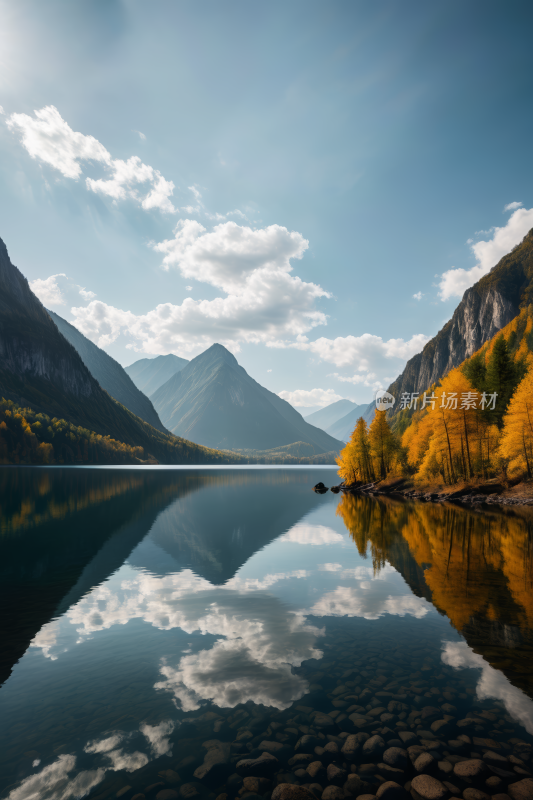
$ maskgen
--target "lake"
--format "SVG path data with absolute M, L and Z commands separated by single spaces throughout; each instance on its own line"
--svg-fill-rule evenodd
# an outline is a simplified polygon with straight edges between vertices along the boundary
M 500 794 L 533 772 L 533 517 L 530 509 L 482 510 L 382 498 L 313 493 L 314 483 L 338 483 L 334 468 L 114 469 L 0 468 L 1 510 L 0 788 L 9 800 L 135 797 L 191 800 L 269 797 L 276 783 L 303 784 L 325 800 L 375 793 L 390 779 L 409 790 L 414 771 L 412 755 L 427 754 L 429 774 L 446 783 L 447 793 L 461 795 L 472 780 L 459 774 L 457 765 L 468 759 L 481 759 L 481 771 L 472 784 L 487 794 Z

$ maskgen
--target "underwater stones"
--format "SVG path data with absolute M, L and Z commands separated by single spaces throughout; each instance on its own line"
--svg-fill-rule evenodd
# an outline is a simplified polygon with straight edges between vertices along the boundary
M 411 782 L 411 788 L 410 790 L 414 800 L 443 800 L 448 796 L 448 791 L 441 781 L 433 777 L 425 774 L 415 776 Z
M 243 782 L 243 786 L 246 791 L 255 793 L 256 794 L 262 795 L 270 789 L 271 785 L 271 781 L 265 778 L 261 778 L 248 776 L 244 778 Z
M 164 789 L 159 791 L 156 796 L 156 800 L 177 800 L 179 796 L 177 791 L 173 789 Z
M 278 759 L 285 760 L 290 756 L 291 750 L 288 746 L 282 743 L 275 741 L 261 741 L 259 745 L 258 744 L 258 749 L 264 752 L 267 752 L 277 757 Z
M 356 774 L 349 774 L 347 779 L 343 786 L 344 792 L 351 795 L 355 797 L 362 793 L 363 789 L 363 782 L 360 777 Z
M 451 728 L 448 720 L 440 719 L 433 722 L 430 727 L 432 732 L 436 735 L 447 736 L 451 730 Z
M 401 729 L 398 733 L 398 737 L 403 741 L 405 747 L 409 747 L 409 746 L 418 744 L 419 740 L 417 735 L 411 731 L 401 731 Z
M 198 780 L 211 779 L 218 777 L 226 771 L 230 756 L 230 744 L 225 742 L 224 743 L 217 740 L 211 740 L 203 743 L 203 747 L 207 748 L 207 752 L 204 758 L 204 763 L 194 771 L 194 775 Z
M 365 741 L 369 740 L 369 734 L 362 732 L 359 733 L 348 735 L 341 749 L 341 752 L 347 761 L 353 761 L 357 753 L 360 752 Z
M 313 724 L 317 727 L 322 730 L 327 729 L 331 729 L 335 727 L 335 723 L 333 719 L 327 714 L 321 712 L 317 712 L 313 719 Z
M 236 769 L 239 774 L 244 777 L 248 776 L 259 777 L 270 777 L 275 773 L 279 766 L 279 762 L 277 758 L 266 752 L 264 752 L 259 758 L 245 759 L 239 761 L 236 765 Z
M 422 773 L 428 773 L 433 771 L 436 767 L 437 762 L 435 758 L 428 752 L 424 752 L 419 755 L 415 761 L 413 766 L 417 772 Z
M 179 790 L 179 795 L 185 800 L 192 800 L 197 797 L 198 797 L 199 793 L 197 785 L 191 782 L 182 785 Z
M 463 792 L 463 796 L 464 800 L 489 800 L 490 796 L 485 792 L 479 789 L 472 787 L 467 787 Z
M 273 791 L 271 800 L 316 800 L 315 795 L 307 788 L 302 786 L 298 786 L 290 783 L 279 783 Z
M 496 753 L 492 751 L 488 751 L 483 754 L 483 760 L 488 764 L 492 766 L 496 766 L 505 769 L 509 767 L 509 759 L 501 754 Z
M 438 718 L 441 717 L 441 709 L 430 706 L 426 706 L 421 709 L 420 716 L 423 721 L 429 722 Z
M 289 759 L 288 764 L 291 767 L 303 765 L 307 765 L 313 761 L 316 760 L 313 754 L 305 753 L 299 753 Z
M 164 779 L 168 783 L 172 785 L 177 785 L 175 784 L 181 783 L 181 777 L 175 770 L 169 769 L 167 770 L 162 770 L 157 774 Z
M 529 778 L 525 778 L 508 786 L 507 792 L 512 799 L 513 800 L 533 800 L 533 779 Z
M 454 773 L 457 777 L 466 782 L 479 782 L 487 775 L 488 771 L 487 764 L 481 759 L 476 758 L 472 759 L 466 759 L 455 764 L 454 769 Z
M 382 757 L 385 764 L 398 769 L 406 769 L 409 765 L 409 759 L 406 750 L 399 747 L 390 747 L 385 750 Z
M 380 756 L 384 751 L 386 747 L 385 742 L 381 736 L 376 734 L 365 741 L 363 745 L 363 754 L 367 757 L 373 759 Z
M 313 782 L 320 782 L 325 779 L 326 775 L 326 769 L 321 761 L 313 761 L 307 766 L 306 770 L 309 776 L 312 778 Z
M 406 796 L 406 792 L 402 786 L 394 781 L 387 781 L 379 786 L 376 792 L 376 797 L 380 800 L 400 800 Z
M 329 764 L 326 771 L 327 779 L 328 783 L 333 784 L 337 786 L 341 786 L 345 783 L 347 776 L 347 771 L 339 767 L 334 764 Z
M 301 752 L 304 753 L 308 753 L 313 751 L 315 747 L 321 745 L 321 740 L 317 737 L 313 735 L 309 734 L 304 734 L 297 742 L 294 748 L 295 753 Z
M 322 794 L 322 800 L 344 800 L 344 793 L 343 789 L 335 785 L 328 785 L 324 790 Z

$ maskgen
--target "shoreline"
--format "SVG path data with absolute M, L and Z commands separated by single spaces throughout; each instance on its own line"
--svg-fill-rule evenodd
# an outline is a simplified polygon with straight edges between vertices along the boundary
M 418 488 L 408 478 L 377 481 L 371 484 L 364 484 L 344 486 L 339 486 L 337 490 L 345 494 L 358 494 L 376 497 L 385 496 L 399 499 L 438 503 L 450 503 L 473 507 L 486 506 L 518 506 L 522 507 L 533 506 L 533 481 L 525 481 L 521 480 L 513 485 L 511 480 L 507 486 L 495 481 L 465 484 L 458 488 L 445 486 L 427 486 Z

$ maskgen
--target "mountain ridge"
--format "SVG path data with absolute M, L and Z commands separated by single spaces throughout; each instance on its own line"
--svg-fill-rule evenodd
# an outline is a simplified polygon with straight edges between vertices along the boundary
M 151 359 L 147 358 L 141 359 L 123 369 L 131 379 L 137 388 L 148 397 L 175 374 L 187 365 L 189 361 L 169 353 L 168 355 L 161 355 Z
M 150 400 L 136 386 L 123 367 L 104 351 L 98 347 L 73 326 L 53 311 L 47 310 L 60 332 L 75 349 L 91 374 L 106 391 L 116 400 L 153 427 L 162 432 L 166 432 Z
M 173 376 L 150 397 L 163 422 L 172 432 L 184 435 L 200 443 L 217 442 L 217 447 L 223 449 L 267 450 L 301 441 L 312 444 L 316 453 L 338 451 L 342 443 L 310 424 L 288 403 L 263 387 L 248 375 L 232 354 L 219 344 L 215 344 L 194 359 L 182 370 Z

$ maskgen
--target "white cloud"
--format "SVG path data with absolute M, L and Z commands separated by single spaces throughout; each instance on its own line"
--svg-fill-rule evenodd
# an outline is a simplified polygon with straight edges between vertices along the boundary
M 57 660 L 57 654 L 50 652 L 57 646 L 59 633 L 60 633 L 59 624 L 59 620 L 53 620 L 42 627 L 30 643 L 30 647 L 40 648 L 43 656 L 52 660 Z
M 513 211 L 523 206 L 523 202 L 515 201 L 505 205 L 503 210 L 504 212 Z
M 338 587 L 334 591 L 327 593 L 313 605 L 309 613 L 319 616 L 338 616 L 361 617 L 368 619 L 376 619 L 385 614 L 403 616 L 408 615 L 420 618 L 426 615 L 430 609 L 429 605 L 426 600 L 412 595 L 389 595 L 385 597 L 368 590 L 374 587 L 371 581 L 359 587 Z
M 96 293 L 93 292 L 85 289 L 84 287 L 79 287 L 79 294 L 86 300 L 90 300 L 96 297 Z
M 336 572 L 342 570 L 342 565 L 337 563 L 327 563 L 323 564 L 319 564 L 317 568 L 321 571 L 332 572 Z
M 140 731 L 147 739 L 151 746 L 152 756 L 157 757 L 164 755 L 172 756 L 172 748 L 169 741 L 170 736 L 176 727 L 176 723 L 170 720 L 161 722 L 159 725 L 153 726 L 146 723 L 140 726 Z
M 413 298 L 419 301 L 422 299 L 423 295 L 424 294 L 420 291 L 414 294 L 413 293 Z
M 173 194 L 174 184 L 163 177 L 159 171 L 150 166 L 143 164 L 139 157 L 133 156 L 126 161 L 112 158 L 110 153 L 96 138 L 73 131 L 54 106 L 48 106 L 34 112 L 34 117 L 24 114 L 11 114 L 7 120 L 7 126 L 20 134 L 22 143 L 32 158 L 41 160 L 60 172 L 64 177 L 76 180 L 82 175 L 81 162 L 91 161 L 99 163 L 112 172 L 109 179 L 86 178 L 86 185 L 91 191 L 109 196 L 115 201 L 129 198 L 138 202 L 146 210 L 154 208 L 171 213 L 176 211 L 169 198 Z M 144 195 L 138 191 L 138 185 L 145 185 Z
M 192 291 L 193 287 L 191 286 L 187 286 L 184 288 L 188 291 Z
M 60 273 L 51 276 L 46 279 L 36 279 L 28 283 L 32 291 L 46 307 L 56 305 L 65 305 L 65 301 L 60 288 L 57 283 L 57 279 L 61 277 L 67 277 L 64 273 Z
M 339 400 L 343 399 L 341 395 L 336 394 L 333 389 L 318 389 L 306 390 L 282 391 L 278 393 L 281 398 L 289 402 L 291 405 L 301 407 L 313 407 L 317 406 L 324 407 Z
M 134 348 L 144 352 L 162 354 L 173 353 L 196 354 L 217 341 L 236 352 L 242 342 L 267 343 L 289 336 L 294 338 L 327 321 L 326 315 L 314 308 L 316 299 L 330 295 L 316 284 L 305 282 L 292 274 L 291 259 L 302 257 L 309 243 L 299 234 L 277 225 L 255 230 L 229 222 L 218 225 L 210 233 L 198 222 L 187 219 L 179 222 L 175 229 L 175 238 L 154 245 L 155 250 L 164 254 L 163 265 L 168 269 L 176 267 L 183 277 L 196 279 L 220 289 L 226 296 L 208 300 L 185 299 L 180 305 L 165 303 L 140 316 L 95 300 L 85 307 L 73 308 L 74 323 L 82 333 L 102 347 L 110 344 L 123 332 L 135 339 Z
M 338 380 L 356 385 L 361 384 L 376 389 L 390 384 L 391 374 L 396 375 L 400 373 L 408 359 L 422 350 L 429 338 L 422 334 L 415 334 L 409 340 L 399 339 L 384 340 L 379 336 L 367 333 L 358 336 L 338 337 L 334 339 L 322 337 L 312 342 L 304 335 L 297 335 L 294 342 L 278 341 L 266 342 L 269 347 L 293 348 L 308 351 L 318 356 L 321 360 L 332 363 L 338 367 L 355 369 L 356 373 L 350 376 L 332 373 Z
M 84 796 L 105 777 L 105 771 L 102 769 L 79 772 L 72 780 L 69 775 L 76 767 L 76 756 L 63 754 L 54 762 L 45 767 L 38 773 L 30 776 L 21 782 L 19 786 L 12 790 L 8 796 L 8 800 L 65 800 Z
M 285 534 L 280 537 L 278 541 L 283 542 L 297 543 L 303 545 L 324 545 L 343 542 L 343 536 L 330 528 L 320 525 L 313 525 L 297 524 Z
M 5 115 L 5 113 L 4 109 L 0 104 L 0 115 Z
M 521 724 L 526 729 L 528 733 L 533 734 L 533 701 L 525 695 L 523 691 L 512 685 L 502 672 L 493 668 L 484 660 L 482 656 L 473 652 L 466 642 L 443 642 L 442 662 L 457 669 L 466 668 L 481 668 L 481 675 L 477 685 L 477 694 L 480 699 L 496 698 L 503 702 L 509 714 Z
M 533 209 L 516 208 L 505 226 L 492 229 L 492 239 L 480 241 L 471 245 L 471 249 L 477 261 L 476 265 L 468 270 L 453 267 L 442 274 L 439 286 L 439 294 L 443 302 L 453 297 L 461 297 L 466 290 L 485 275 L 507 254 L 519 243 L 533 226 Z
M 141 141 L 145 141 L 146 139 L 146 135 L 140 131 L 133 131 L 136 132 L 141 140 Z
M 271 373 L 272 371 L 272 369 L 268 369 L 267 372 L 267 373 Z

